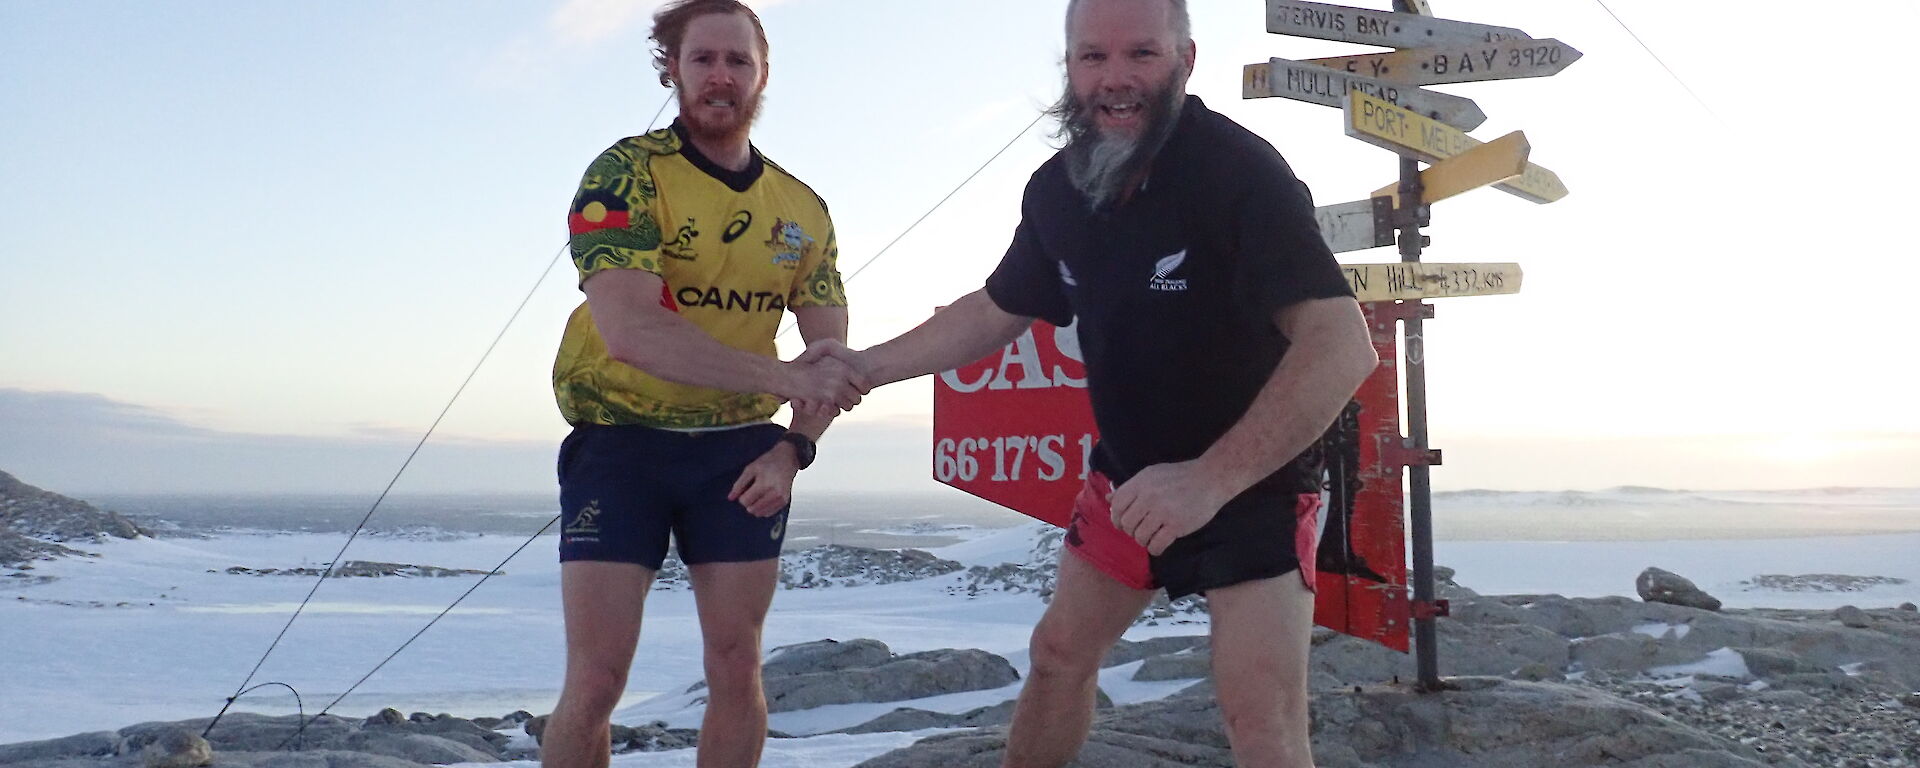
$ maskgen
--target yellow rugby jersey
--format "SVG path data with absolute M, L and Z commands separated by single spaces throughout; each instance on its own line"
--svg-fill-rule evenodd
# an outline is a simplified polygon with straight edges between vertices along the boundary
M 837 243 L 825 204 L 810 188 L 754 151 L 748 169 L 737 173 L 718 166 L 694 149 L 678 121 L 670 128 L 622 140 L 601 154 L 587 170 L 569 213 L 570 249 L 582 286 L 591 275 L 610 269 L 641 269 L 661 276 L 666 286 L 659 300 L 719 341 L 740 350 L 777 359 L 774 337 L 787 307 L 847 305 L 837 265 Z M 782 403 L 777 397 L 688 386 L 659 379 L 611 358 L 584 301 L 570 316 L 554 365 L 553 386 L 559 409 L 570 424 L 637 425 L 674 429 L 728 426 L 766 420 Z

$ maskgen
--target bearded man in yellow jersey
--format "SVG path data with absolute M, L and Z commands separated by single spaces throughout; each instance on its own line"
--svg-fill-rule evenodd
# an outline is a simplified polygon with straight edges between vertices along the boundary
M 676 0 L 654 15 L 655 60 L 663 83 L 677 90 L 681 114 L 671 127 L 619 141 L 590 164 L 568 215 L 572 253 L 586 300 L 571 316 L 552 372 L 556 400 L 574 431 L 561 446 L 558 465 L 564 519 L 560 546 L 567 652 L 565 689 L 543 736 L 543 763 L 568 768 L 604 768 L 609 762 L 609 716 L 621 698 L 638 639 L 645 597 L 673 539 L 694 583 L 709 693 L 698 758 L 699 766 L 756 765 L 766 734 L 766 704 L 760 681 L 760 631 L 774 591 L 793 478 L 813 460 L 815 443 L 837 413 L 856 404 L 867 388 L 859 375 L 835 359 L 780 362 L 773 339 L 784 313 L 791 310 L 806 342 L 846 338 L 847 314 L 832 223 L 819 196 L 755 150 L 748 136 L 768 78 L 768 44 L 757 15 L 737 0 Z M 783 400 L 794 404 L 792 424 L 784 429 L 769 421 Z

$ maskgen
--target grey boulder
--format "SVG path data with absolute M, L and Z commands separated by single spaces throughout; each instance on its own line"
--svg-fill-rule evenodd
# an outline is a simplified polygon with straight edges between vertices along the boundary
M 199 768 L 213 764 L 214 755 L 210 744 L 195 732 L 176 728 L 161 733 L 141 750 L 140 756 L 144 768 Z
M 770 712 L 790 712 L 837 704 L 902 701 L 952 693 L 999 688 L 1017 682 L 1019 675 L 1005 658 L 980 650 L 943 649 L 900 656 L 878 666 L 784 676 L 766 679 L 764 686 Z
M 1722 605 L 1721 601 L 1702 590 L 1689 580 L 1677 574 L 1650 566 L 1636 578 L 1636 592 L 1645 601 L 1663 603 L 1712 611 L 1719 611 Z

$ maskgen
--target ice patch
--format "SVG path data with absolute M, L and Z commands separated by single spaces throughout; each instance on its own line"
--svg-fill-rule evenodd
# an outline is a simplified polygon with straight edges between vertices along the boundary
M 764 768 L 818 768 L 853 765 L 906 746 L 942 730 L 932 729 L 914 733 L 882 733 L 857 735 L 833 734 L 803 738 L 767 740 L 759 767 Z M 610 768 L 695 768 L 696 749 L 683 749 L 663 752 L 633 752 L 612 756 Z M 454 764 L 463 768 L 540 768 L 539 761 L 515 761 L 517 762 Z
M 307 605 L 304 614 L 353 614 L 435 616 L 447 608 L 443 605 L 416 605 L 369 603 L 313 602 Z M 241 614 L 290 614 L 299 607 L 299 603 L 277 602 L 273 603 L 230 603 L 180 606 L 177 610 L 183 613 Z M 503 608 L 474 608 L 458 607 L 450 611 L 448 615 L 507 615 L 513 611 Z
M 1691 632 L 1691 626 L 1686 624 L 1648 623 L 1633 628 L 1633 632 L 1657 639 L 1683 639 Z
M 1700 661 L 1688 664 L 1659 667 L 1648 670 L 1648 676 L 1655 678 L 1685 678 L 1697 675 L 1706 675 L 1737 679 L 1753 677 L 1743 657 L 1739 652 L 1724 647 L 1707 654 L 1706 658 Z

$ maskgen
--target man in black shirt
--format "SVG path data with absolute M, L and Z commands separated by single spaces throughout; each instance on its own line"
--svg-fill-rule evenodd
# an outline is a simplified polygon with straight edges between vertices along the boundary
M 1162 586 L 1172 597 L 1205 592 L 1212 617 L 1212 662 L 1230 741 L 1241 766 L 1311 766 L 1305 678 L 1311 626 L 1320 467 L 1309 450 L 1377 362 L 1362 315 L 1314 220 L 1310 195 L 1271 145 L 1184 93 L 1195 59 L 1184 0 L 1071 0 L 1067 23 L 1068 89 L 1054 110 L 1067 145 L 1031 177 L 1011 248 L 984 286 L 893 341 L 858 353 L 825 341 L 806 354 L 837 356 L 877 385 L 959 367 L 1005 346 L 1037 317 L 1062 327 L 1076 320 L 1100 442 L 1088 483 L 1076 503 L 1054 597 L 1031 639 L 1031 670 L 1017 706 L 1005 763 L 1009 766 L 1059 766 L 1073 759 L 1089 730 L 1099 661 Z

